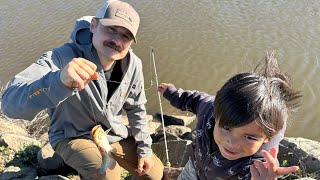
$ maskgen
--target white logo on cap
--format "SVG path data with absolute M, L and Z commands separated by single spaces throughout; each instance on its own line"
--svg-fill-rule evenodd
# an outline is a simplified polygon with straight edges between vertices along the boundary
M 133 22 L 133 18 L 125 11 L 118 9 L 117 10 L 117 11 L 115 15 L 116 16 L 121 18 L 125 20 L 131 24 L 132 26 Z

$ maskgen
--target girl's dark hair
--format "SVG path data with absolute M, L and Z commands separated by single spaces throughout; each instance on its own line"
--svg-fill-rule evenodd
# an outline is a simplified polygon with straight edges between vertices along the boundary
M 232 128 L 246 125 L 254 121 L 261 127 L 266 135 L 270 138 L 283 128 L 287 120 L 289 112 L 293 112 L 298 109 L 302 95 L 299 91 L 296 91 L 292 88 L 290 80 L 288 76 L 281 72 L 278 66 L 276 58 L 274 56 L 274 52 L 267 54 L 265 58 L 260 62 L 252 73 L 244 73 L 238 74 L 229 79 L 217 93 L 214 104 L 214 118 L 219 121 L 219 126 Z

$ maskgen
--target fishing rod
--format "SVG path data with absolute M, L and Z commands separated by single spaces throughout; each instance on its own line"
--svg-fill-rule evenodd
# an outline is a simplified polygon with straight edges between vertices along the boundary
M 168 152 L 169 151 L 167 145 L 166 134 L 164 120 L 163 115 L 162 104 L 160 92 L 158 90 L 158 97 L 160 108 L 161 119 L 162 123 L 164 139 L 165 145 L 166 157 L 167 161 L 166 163 L 166 167 L 170 168 L 171 166 L 171 162 L 170 164 Z M 153 64 L 155 76 L 156 83 L 157 87 L 159 86 L 158 79 L 158 77 L 156 67 L 154 55 L 154 51 L 152 47 L 151 48 L 151 52 L 150 50 L 151 57 Z

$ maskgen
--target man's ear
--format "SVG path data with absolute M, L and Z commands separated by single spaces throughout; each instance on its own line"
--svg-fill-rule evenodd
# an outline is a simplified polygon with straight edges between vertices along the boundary
M 98 20 L 94 18 L 92 18 L 90 25 L 90 30 L 93 34 L 93 32 L 96 28 L 98 24 L 97 25 L 98 21 Z

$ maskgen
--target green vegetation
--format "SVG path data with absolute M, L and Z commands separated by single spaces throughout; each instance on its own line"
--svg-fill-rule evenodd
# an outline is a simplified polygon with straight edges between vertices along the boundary
M 76 172 L 72 172 L 70 173 L 66 176 L 66 177 L 70 179 L 71 180 L 75 180 L 80 179 L 78 174 Z
M 5 169 L 5 167 L 12 166 L 10 165 L 21 167 L 32 165 L 36 167 L 37 167 L 37 152 L 42 148 L 38 146 L 33 144 L 28 144 L 30 145 L 25 144 L 21 146 L 22 147 L 18 150 L 15 150 L 8 147 L 0 146 L 0 173 L 2 173 Z
M 130 176 L 130 173 L 126 170 L 122 168 L 121 169 L 121 179 L 123 180 Z
M 130 173 L 126 170 L 122 168 L 121 169 L 121 175 L 120 179 L 123 180 L 125 180 L 129 178 L 130 177 Z M 71 180 L 80 180 L 80 179 L 79 175 L 75 172 L 71 172 L 73 173 L 69 173 L 66 177 L 70 179 Z
M 311 173 L 307 173 L 305 172 L 305 168 L 302 162 L 300 162 L 299 169 L 293 173 L 290 174 L 279 178 L 279 179 L 290 180 L 292 179 L 307 178 L 305 177 L 317 179 L 319 176 L 320 170 L 317 174 L 317 172 Z M 283 160 L 280 164 L 281 167 L 288 167 L 293 165 L 287 160 Z

